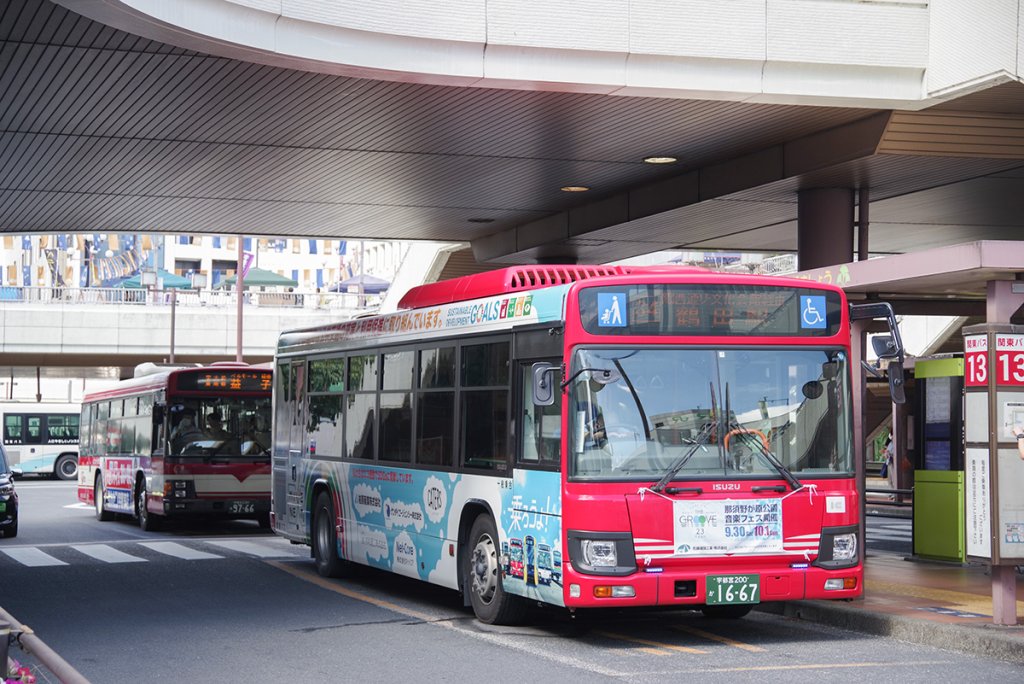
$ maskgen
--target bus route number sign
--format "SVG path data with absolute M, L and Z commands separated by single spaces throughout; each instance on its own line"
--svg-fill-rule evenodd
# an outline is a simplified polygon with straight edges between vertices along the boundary
M 1024 387 L 1024 335 L 1004 333 L 997 333 L 996 338 L 996 354 L 993 368 L 989 368 L 988 339 L 986 335 L 965 336 L 965 385 L 969 387 L 979 387 L 988 385 L 990 373 L 994 375 L 996 386 Z
M 737 604 L 751 604 L 759 602 L 760 579 L 758 575 L 711 575 L 706 578 L 706 605 Z

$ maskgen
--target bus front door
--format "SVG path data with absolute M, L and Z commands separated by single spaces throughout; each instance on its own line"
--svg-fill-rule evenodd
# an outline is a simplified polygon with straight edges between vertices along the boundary
M 284 536 L 295 539 L 301 538 L 307 533 L 303 527 L 304 492 L 302 462 L 305 443 L 304 414 L 304 362 L 288 362 L 278 365 L 277 392 L 275 398 L 275 417 L 274 480 L 272 490 L 276 529 Z

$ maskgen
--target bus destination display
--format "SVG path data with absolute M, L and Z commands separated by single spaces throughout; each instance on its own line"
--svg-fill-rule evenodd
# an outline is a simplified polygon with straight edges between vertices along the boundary
M 199 372 L 181 374 L 177 376 L 177 387 L 178 391 L 247 392 L 270 391 L 272 387 L 272 373 L 264 371 L 248 371 L 230 370 L 210 371 L 204 370 Z
M 840 323 L 840 299 L 838 293 L 807 288 L 760 286 L 681 284 L 651 284 L 586 288 L 580 292 L 580 310 L 583 327 L 588 333 L 605 335 L 765 336 L 828 336 L 837 334 Z

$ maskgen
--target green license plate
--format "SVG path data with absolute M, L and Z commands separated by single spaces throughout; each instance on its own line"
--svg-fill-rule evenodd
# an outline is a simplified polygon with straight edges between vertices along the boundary
M 708 576 L 706 583 L 706 605 L 735 604 L 751 604 L 759 602 L 759 590 L 760 586 L 759 575 L 752 574 L 748 575 L 732 575 Z
M 0 513 L 2 513 L 6 512 L 6 502 L 0 502 Z

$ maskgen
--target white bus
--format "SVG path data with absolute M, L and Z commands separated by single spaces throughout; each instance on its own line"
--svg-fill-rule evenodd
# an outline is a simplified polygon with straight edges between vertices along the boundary
M 0 423 L 3 427 L 2 441 L 13 471 L 18 476 L 27 474 L 50 475 L 62 480 L 73 480 L 77 478 L 79 447 L 80 404 L 74 403 L 24 402 L 2 402 L 0 406 Z

